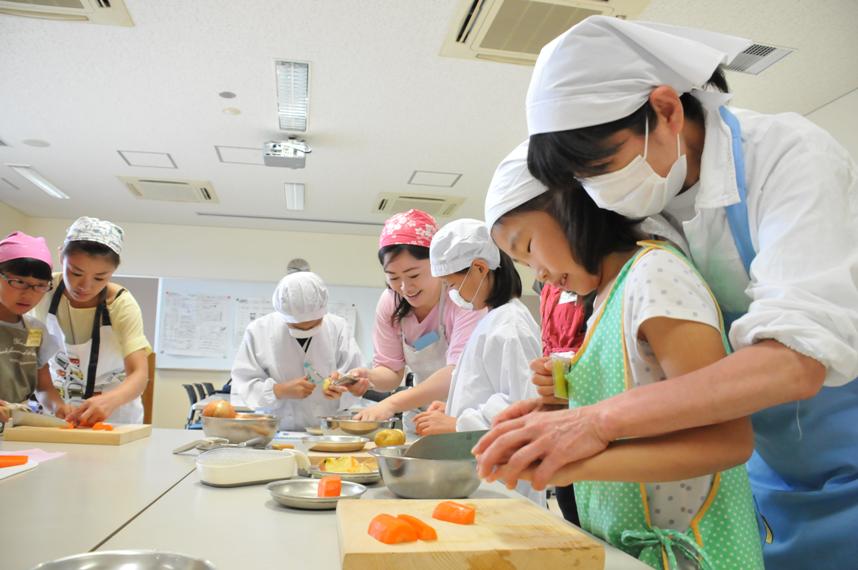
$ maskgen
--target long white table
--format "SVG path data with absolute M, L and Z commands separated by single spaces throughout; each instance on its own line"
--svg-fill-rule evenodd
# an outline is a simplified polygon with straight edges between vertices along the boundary
M 43 561 L 91 550 L 143 549 L 169 551 L 209 560 L 220 570 L 285 567 L 323 570 L 340 568 L 335 511 L 296 511 L 274 503 L 264 485 L 217 489 L 201 484 L 194 470 L 194 454 L 172 456 L 171 449 L 200 436 L 200 432 L 154 429 L 152 437 L 119 447 L 57 444 L 0 443 L 3 450 L 37 447 L 50 451 L 66 451 L 68 455 L 39 465 L 36 469 L 0 482 L 0 500 L 4 515 L 0 520 L 0 545 L 4 570 L 25 570 Z M 649 567 L 607 545 L 606 568 L 612 570 L 637 570 Z M 511 492 L 498 484 L 483 485 L 472 497 L 491 498 L 511 496 Z M 396 498 L 381 484 L 370 487 L 364 498 Z
M 202 433 L 179 430 L 153 429 L 151 437 L 118 446 L 0 441 L 0 450 L 11 451 L 35 448 L 65 452 L 64 456 L 41 463 L 36 468 L 0 481 L 0 566 L 6 570 L 26 570 L 41 562 L 92 550 L 165 493 L 194 470 L 194 457 L 172 455 L 172 449 L 183 443 L 199 438 Z

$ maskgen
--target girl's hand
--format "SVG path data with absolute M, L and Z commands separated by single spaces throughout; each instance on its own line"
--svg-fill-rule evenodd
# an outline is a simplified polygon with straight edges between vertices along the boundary
M 323 394 L 326 399 L 331 400 L 339 399 L 342 394 L 348 391 L 346 387 L 333 385 L 333 382 L 340 378 L 339 372 L 335 371 L 329 377 L 331 382 L 326 382 L 323 386 Z
M 111 393 L 104 393 L 92 397 L 86 400 L 78 407 L 67 414 L 64 419 L 72 424 L 83 426 L 91 426 L 98 422 L 103 422 L 122 404 L 114 398 Z
M 435 401 L 427 408 L 427 412 L 445 412 L 446 408 L 446 403 L 441 401 Z
M 360 379 L 357 382 L 346 387 L 347 390 L 356 397 L 362 397 L 370 387 L 369 374 L 370 373 L 369 369 L 363 368 L 355 368 L 348 372 L 347 375 Z
M 74 407 L 67 403 L 63 403 L 56 408 L 54 415 L 59 418 L 64 419 L 71 415 L 74 410 Z
M 361 421 L 378 421 L 387 420 L 393 417 L 396 411 L 390 406 L 384 402 L 381 402 L 372 406 L 362 409 L 355 414 L 354 419 Z
M 414 421 L 417 434 L 421 436 L 455 432 L 456 430 L 456 417 L 448 416 L 442 412 L 436 411 L 428 411 L 417 415 Z
M 557 406 L 568 407 L 568 400 L 555 397 L 555 389 L 553 375 L 551 357 L 544 357 L 532 360 L 529 366 L 533 372 L 532 378 L 532 382 L 537 388 L 537 393 L 541 396 L 543 407 L 549 406 L 552 407 Z
M 8 406 L 8 402 L 4 401 L 5 400 L 0 400 L 0 423 L 6 423 L 9 419 L 11 414 L 11 410 Z
M 279 384 L 275 384 L 274 389 L 275 396 L 279 399 L 305 399 L 314 391 L 315 385 L 310 382 L 305 377 L 301 377 Z

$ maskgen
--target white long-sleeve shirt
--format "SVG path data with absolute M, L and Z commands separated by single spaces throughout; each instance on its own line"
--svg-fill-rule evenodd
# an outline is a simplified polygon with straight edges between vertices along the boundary
M 319 416 L 333 415 L 357 401 L 347 392 L 338 400 L 325 400 L 321 386 L 317 386 L 311 395 L 303 399 L 277 399 L 274 393 L 275 384 L 287 382 L 307 375 L 304 366 L 305 359 L 325 378 L 335 371 L 342 373 L 364 364 L 361 352 L 344 319 L 334 314 L 325 314 L 319 332 L 313 336 L 306 354 L 296 339 L 290 335 L 286 321 L 279 313 L 272 313 L 255 320 L 248 326 L 232 367 L 232 403 L 258 409 L 266 409 L 280 418 L 279 428 L 283 430 L 300 430 L 319 424 Z

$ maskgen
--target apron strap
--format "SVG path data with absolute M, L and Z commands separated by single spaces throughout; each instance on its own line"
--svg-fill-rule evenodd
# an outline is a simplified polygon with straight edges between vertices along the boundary
M 732 150 L 737 187 L 741 202 L 724 207 L 733 239 L 746 271 L 750 278 L 750 265 L 755 256 L 753 245 L 750 235 L 747 206 L 746 177 L 741 135 L 741 129 L 738 119 L 723 105 L 719 110 L 720 115 L 731 131 Z
M 637 531 L 627 530 L 622 532 L 621 541 L 623 545 L 631 547 L 638 547 L 659 546 L 667 556 L 670 570 L 678 570 L 679 566 L 674 551 L 675 547 L 689 559 L 698 563 L 700 570 L 714 570 L 714 566 L 702 546 L 698 545 L 694 540 L 684 533 L 670 529 L 663 529 L 653 526 L 646 530 Z
M 86 388 L 85 387 L 84 398 L 88 399 L 92 397 L 94 393 L 95 384 L 100 346 L 100 332 L 101 326 L 110 326 L 110 321 L 106 304 L 107 287 L 101 292 L 99 302 L 96 308 L 95 316 L 93 320 L 93 328 L 91 338 L 91 344 L 90 357 L 88 365 Z M 106 325 L 102 324 L 106 316 Z
M 50 304 L 49 309 L 49 314 L 56 316 L 60 300 L 65 289 L 64 280 L 61 278 L 59 284 L 52 295 Z

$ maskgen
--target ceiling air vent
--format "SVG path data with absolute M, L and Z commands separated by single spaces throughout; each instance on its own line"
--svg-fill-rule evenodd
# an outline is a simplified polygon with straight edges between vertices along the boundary
M 136 198 L 155 201 L 195 203 L 219 202 L 218 198 L 214 191 L 211 183 L 207 181 L 202 181 L 171 179 L 160 179 L 129 177 L 119 176 L 122 181 Z
M 0 0 L 0 14 L 24 17 L 55 20 L 80 22 L 130 27 L 134 24 L 123 0 Z
M 406 211 L 410 209 L 418 209 L 438 217 L 450 217 L 466 199 L 460 197 L 437 195 L 380 193 L 375 203 L 374 212 L 379 213 L 392 214 Z
M 740 72 L 757 75 L 794 51 L 792 48 L 785 48 L 759 44 L 755 43 L 739 54 L 736 57 L 725 69 Z
M 582 20 L 593 15 L 604 15 L 630 19 L 638 16 L 651 0 L 463 0 L 441 50 L 441 56 L 455 57 L 527 65 L 533 65 L 541 49 L 544 45 Z

